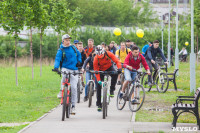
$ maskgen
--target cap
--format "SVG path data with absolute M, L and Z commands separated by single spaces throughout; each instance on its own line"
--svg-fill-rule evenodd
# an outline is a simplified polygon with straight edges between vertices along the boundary
M 67 39 L 71 39 L 71 37 L 67 34 L 66 34 L 62 36 L 62 40 Z
M 131 42 L 131 40 L 127 39 L 126 42 Z
M 80 43 L 79 42 L 78 40 L 74 40 L 74 44 L 76 43 Z
M 104 42 L 102 42 L 101 45 L 105 45 L 106 47 L 106 43 Z

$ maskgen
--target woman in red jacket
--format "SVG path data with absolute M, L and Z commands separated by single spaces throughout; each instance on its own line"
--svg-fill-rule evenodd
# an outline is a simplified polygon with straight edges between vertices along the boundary
M 150 71 L 148 64 L 147 64 L 145 59 L 141 53 L 139 52 L 139 48 L 137 46 L 133 46 L 131 50 L 125 59 L 123 66 L 125 68 L 124 72 L 125 78 L 125 82 L 123 84 L 122 91 L 120 93 L 119 98 L 122 98 L 126 88 L 127 88 L 128 82 L 132 81 L 133 78 L 134 80 L 137 74 L 136 72 L 130 71 L 134 69 L 137 70 L 140 68 L 140 63 L 142 63 L 142 64 L 146 70 L 149 76 L 151 74 Z M 137 99 L 133 99 L 132 103 L 138 102 L 137 101 Z

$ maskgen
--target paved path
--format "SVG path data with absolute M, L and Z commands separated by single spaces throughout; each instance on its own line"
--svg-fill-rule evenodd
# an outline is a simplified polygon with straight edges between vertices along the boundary
M 108 116 L 106 119 L 102 119 L 102 112 L 97 112 L 97 108 L 98 107 L 94 106 L 96 101 L 95 97 L 93 97 L 93 103 L 91 108 L 87 107 L 88 102 L 83 102 L 83 94 L 81 99 L 81 103 L 77 104 L 76 106 L 76 110 L 77 114 L 74 116 L 71 115 L 71 118 L 64 121 L 61 121 L 61 112 L 62 106 L 59 106 L 45 117 L 39 121 L 33 124 L 28 128 L 21 132 L 26 133 L 57 133 L 55 132 L 64 133 L 95 133 L 128 133 L 128 132 L 133 130 L 132 127 L 132 121 L 131 123 L 132 113 L 129 109 L 128 106 L 125 106 L 124 110 L 121 111 L 117 110 L 116 105 L 116 100 L 117 90 L 115 93 L 115 98 L 111 99 L 111 102 L 108 108 Z

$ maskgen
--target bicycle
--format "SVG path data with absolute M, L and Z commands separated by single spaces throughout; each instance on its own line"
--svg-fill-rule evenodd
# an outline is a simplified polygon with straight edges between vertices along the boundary
M 107 116 L 108 112 L 108 107 L 110 100 L 110 92 L 108 88 L 108 79 L 111 74 L 118 74 L 118 72 L 116 71 L 89 71 L 92 73 L 96 74 L 100 74 L 104 75 L 104 81 L 102 82 L 101 97 L 102 108 L 103 112 L 102 110 L 103 114 L 103 118 L 104 120 Z
M 150 91 L 153 85 L 156 85 L 157 91 L 161 93 L 165 93 L 167 91 L 169 84 L 169 79 L 166 73 L 164 71 L 163 73 L 163 68 L 166 72 L 167 70 L 167 65 L 164 66 L 166 67 L 162 67 L 159 65 L 160 64 L 156 62 L 158 65 L 158 70 L 154 70 L 153 75 L 152 73 L 153 77 L 152 85 L 150 86 L 148 86 L 148 74 L 146 73 L 143 74 L 142 81 L 141 81 L 143 86 L 146 88 L 148 88 L 149 87 L 148 92 Z
M 142 106 L 144 102 L 145 98 L 145 91 L 143 86 L 141 85 L 140 80 L 140 79 L 143 74 L 144 73 L 136 70 L 132 70 L 133 72 L 137 72 L 137 74 L 135 78 L 136 79 L 134 79 L 128 83 L 128 87 L 126 89 L 123 97 L 121 98 L 119 98 L 120 93 L 122 89 L 122 84 L 118 92 L 117 101 L 117 108 L 118 110 L 122 110 L 125 107 L 126 101 L 129 101 L 129 109 L 133 112 L 137 112 Z M 133 99 L 136 99 L 140 102 L 132 103 L 132 102 Z M 130 90 L 132 82 L 133 83 L 135 84 L 133 85 L 131 90 Z
M 95 78 L 94 80 L 94 76 L 95 75 L 91 74 L 91 80 L 88 81 L 87 86 L 88 87 L 90 88 L 87 89 L 88 99 L 89 99 L 88 102 L 88 107 L 91 107 L 92 103 L 92 97 L 94 94 L 95 80 L 94 82 Z M 91 71 L 90 70 L 90 72 L 91 72 Z
M 78 77 L 77 91 L 77 103 L 80 103 L 80 95 L 82 94 L 84 86 L 83 88 L 82 83 L 82 78 L 80 73 Z M 78 68 L 79 72 L 80 72 L 80 70 L 82 69 Z
M 123 70 L 121 74 L 120 75 L 120 83 L 122 83 L 118 85 L 123 85 L 125 77 L 124 74 L 124 70 L 123 63 L 121 63 Z
M 80 72 L 76 73 L 78 72 L 69 72 L 55 71 L 53 68 L 52 71 L 56 72 L 60 75 L 61 74 L 65 74 L 66 78 L 65 76 L 65 82 L 61 85 L 63 85 L 62 96 L 61 100 L 62 110 L 62 121 L 66 120 L 65 119 L 65 115 L 66 113 L 66 118 L 69 118 L 71 113 L 71 91 L 70 78 L 72 73 L 74 75 L 81 74 Z

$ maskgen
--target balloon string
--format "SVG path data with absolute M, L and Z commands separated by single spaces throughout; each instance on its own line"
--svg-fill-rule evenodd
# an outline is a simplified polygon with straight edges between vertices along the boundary
M 120 36 L 122 36 L 124 40 L 126 40 L 123 35 Z
M 144 39 L 147 43 L 151 43 L 143 38 L 141 39 Z

